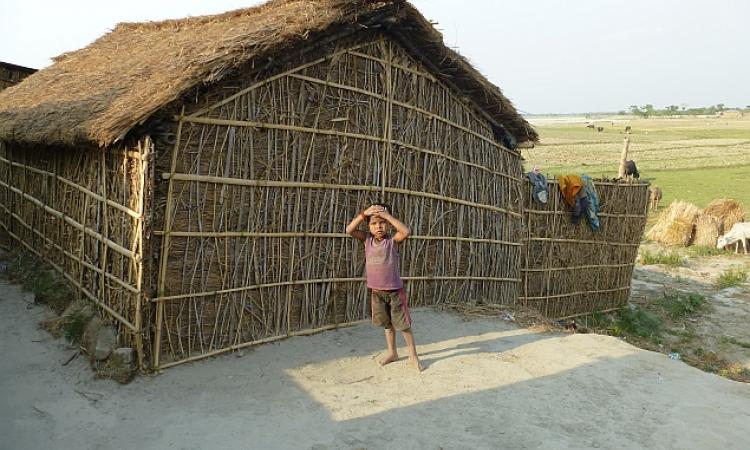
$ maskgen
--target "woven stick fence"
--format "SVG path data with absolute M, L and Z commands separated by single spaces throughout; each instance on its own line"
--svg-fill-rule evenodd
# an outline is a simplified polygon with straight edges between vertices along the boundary
M 175 116 L 177 135 L 174 147 L 161 152 L 156 164 L 162 180 L 155 190 L 156 211 L 164 211 L 164 217 L 155 217 L 155 237 L 160 243 L 155 309 L 154 366 L 162 368 L 257 343 L 353 323 L 369 318 L 369 300 L 363 277 L 363 245 L 341 232 L 357 211 L 378 200 L 392 204 L 395 214 L 412 228 L 413 236 L 402 245 L 402 273 L 413 306 L 484 299 L 507 304 L 516 299 L 520 280 L 521 176 L 520 154 L 498 145 L 488 120 L 430 74 L 395 43 L 381 38 L 344 46 L 317 59 L 307 60 L 286 71 L 252 79 L 230 97 L 213 90 L 218 101 Z
M 649 184 L 601 181 L 594 181 L 601 203 L 600 230 L 594 232 L 583 217 L 577 225 L 572 225 L 570 208 L 564 203 L 555 180 L 550 180 L 550 200 L 545 204 L 533 200 L 531 183 L 525 184 L 525 233 L 522 254 L 523 265 L 520 304 L 537 309 L 549 318 L 566 318 L 598 311 L 610 311 L 625 305 L 628 300 L 633 269 L 646 221 Z
M 0 226 L 12 237 L 67 278 L 80 294 L 96 304 L 104 314 L 117 324 L 124 344 L 132 346 L 137 350 L 140 367 L 144 366 L 142 271 L 144 191 L 151 143 L 146 138 L 131 149 L 111 149 L 106 152 L 94 149 L 19 148 L 7 143 L 0 143 Z

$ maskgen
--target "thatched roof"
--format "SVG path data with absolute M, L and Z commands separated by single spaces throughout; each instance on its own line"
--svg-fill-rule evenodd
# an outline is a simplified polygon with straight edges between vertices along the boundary
M 537 140 L 537 134 L 496 86 L 492 85 L 461 56 L 444 45 L 442 37 L 416 9 L 404 0 L 369 1 L 365 0 L 273 0 L 260 6 L 216 15 L 146 23 L 123 23 L 87 47 L 56 57 L 53 65 L 30 76 L 23 82 L 0 93 L 0 139 L 33 144 L 73 145 L 88 142 L 105 146 L 123 138 L 134 127 L 193 87 L 221 80 L 241 64 L 289 49 L 337 30 L 349 28 L 353 31 L 364 26 L 381 25 L 388 33 L 420 54 L 441 79 L 472 100 L 520 142 Z

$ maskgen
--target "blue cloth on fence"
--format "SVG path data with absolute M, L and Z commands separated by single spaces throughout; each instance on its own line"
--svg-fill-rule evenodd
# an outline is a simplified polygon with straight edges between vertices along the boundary
M 548 182 L 545 176 L 540 173 L 528 172 L 527 175 L 533 186 L 532 195 L 534 199 L 542 203 L 547 203 L 548 197 Z
M 600 230 L 600 221 L 598 216 L 600 211 L 600 203 L 598 194 L 592 178 L 584 173 L 581 177 L 584 184 L 583 190 L 585 193 L 588 200 L 585 210 L 585 214 L 589 224 L 594 231 Z

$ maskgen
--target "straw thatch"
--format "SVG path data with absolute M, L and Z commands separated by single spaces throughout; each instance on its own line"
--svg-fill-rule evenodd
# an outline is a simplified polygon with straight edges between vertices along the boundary
M 735 200 L 725 198 L 715 200 L 708 204 L 701 212 L 696 221 L 695 230 L 694 245 L 712 247 L 716 245 L 718 237 L 725 233 L 735 224 L 744 220 L 745 213 L 740 203 Z
M 123 139 L 129 131 L 167 104 L 190 92 L 191 88 L 212 84 L 244 68 L 245 72 L 279 64 L 291 50 L 306 46 L 323 45 L 333 40 L 369 29 L 383 29 L 406 47 L 443 82 L 487 113 L 499 138 L 506 130 L 519 142 L 537 140 L 537 135 L 497 87 L 490 83 L 461 56 L 443 44 L 442 37 L 414 7 L 402 0 L 369 1 L 365 0 L 274 0 L 260 6 L 217 15 L 149 23 L 124 23 L 86 48 L 56 57 L 54 65 L 35 74 L 19 85 L 0 93 L 0 139 L 26 143 L 70 145 L 84 143 L 94 143 L 104 146 Z
M 734 224 L 745 221 L 745 212 L 741 204 L 737 200 L 726 198 L 714 200 L 703 209 L 703 214 L 713 217 L 719 222 L 719 234 L 723 234 L 729 231 Z
M 718 237 L 722 234 L 720 230 L 722 229 L 721 221 L 714 216 L 701 212 L 697 217 L 695 224 L 695 228 L 694 237 L 692 241 L 692 245 L 709 247 L 713 247 L 716 245 Z
M 694 237 L 696 221 L 700 213 L 700 209 L 692 203 L 680 201 L 673 201 L 667 209 L 659 215 L 657 221 L 654 225 L 645 235 L 648 239 L 668 245 L 688 246 L 691 244 Z
M 524 217 L 525 221 L 523 245 L 521 252 L 522 262 L 521 294 L 518 301 L 521 305 L 531 307 L 551 318 L 565 318 L 600 311 L 609 311 L 625 305 L 628 300 L 633 269 L 646 221 L 646 211 L 648 200 L 648 184 L 595 180 L 596 189 L 600 199 L 601 209 L 599 216 L 601 228 L 594 232 L 584 219 L 576 225 L 571 224 L 571 210 L 565 203 L 555 180 L 551 180 L 549 202 L 543 204 L 533 200 L 531 183 L 526 184 Z

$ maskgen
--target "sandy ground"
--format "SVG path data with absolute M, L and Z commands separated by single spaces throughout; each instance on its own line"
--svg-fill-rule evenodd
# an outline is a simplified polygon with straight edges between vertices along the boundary
M 465 320 L 456 314 L 426 310 L 415 310 L 415 332 L 426 369 L 420 376 L 403 360 L 380 369 L 375 360 L 381 355 L 382 331 L 366 325 L 282 341 L 245 352 L 172 368 L 157 376 L 140 377 L 125 387 L 109 380 L 96 380 L 81 357 L 61 366 L 74 351 L 36 327 L 39 320 L 50 314 L 45 308 L 31 305 L 31 297 L 0 279 L 0 449 L 248 449 L 408 448 L 427 449 L 537 448 L 674 448 L 678 449 L 747 448 L 747 431 L 750 426 L 750 385 L 729 381 L 658 354 L 641 350 L 612 337 L 589 334 L 538 333 L 498 320 Z
M 695 338 L 686 345 L 693 348 L 699 347 L 716 353 L 723 358 L 740 366 L 750 369 L 750 349 L 732 342 L 750 343 L 750 287 L 747 283 L 741 286 L 719 289 L 714 285 L 720 274 L 729 269 L 750 272 L 750 256 L 731 254 L 703 257 L 692 256 L 685 259 L 685 265 L 681 267 L 670 267 L 662 265 L 635 266 L 631 301 L 640 304 L 663 296 L 665 292 L 698 293 L 705 297 L 707 306 L 700 316 L 683 324 L 683 332 L 687 332 Z M 653 253 L 686 251 L 657 244 L 647 244 L 640 247 Z

